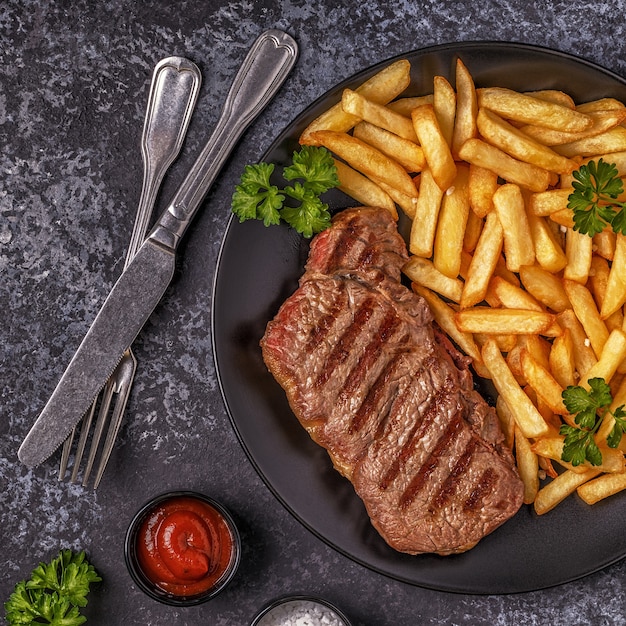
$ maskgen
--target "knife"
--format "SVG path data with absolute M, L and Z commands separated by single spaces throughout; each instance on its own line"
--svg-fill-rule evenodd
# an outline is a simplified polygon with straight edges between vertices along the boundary
M 298 53 L 297 43 L 283 31 L 273 29 L 263 32 L 252 46 L 234 80 L 215 128 L 206 145 L 153 229 L 116 282 L 50 398 L 19 448 L 18 457 L 26 466 L 33 467 L 47 459 L 65 439 L 87 410 L 117 365 L 126 349 L 130 346 L 161 299 L 173 277 L 177 247 L 219 171 L 244 131 L 265 107 L 281 86 L 295 63 Z

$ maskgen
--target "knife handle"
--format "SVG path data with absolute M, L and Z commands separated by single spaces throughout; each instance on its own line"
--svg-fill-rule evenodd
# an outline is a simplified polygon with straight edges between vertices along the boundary
M 252 46 L 233 82 L 216 126 L 207 143 L 173 198 L 159 219 L 148 239 L 174 251 L 225 161 L 245 130 L 264 108 L 282 85 L 297 59 L 298 49 L 294 39 L 282 31 L 273 29 L 263 32 Z

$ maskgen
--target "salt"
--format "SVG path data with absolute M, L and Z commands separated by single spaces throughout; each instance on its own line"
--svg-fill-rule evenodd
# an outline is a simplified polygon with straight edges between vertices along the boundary
M 312 601 L 304 600 L 293 600 L 281 604 L 275 607 L 262 617 L 257 626 L 347 626 L 345 621 L 334 611 L 328 607 Z

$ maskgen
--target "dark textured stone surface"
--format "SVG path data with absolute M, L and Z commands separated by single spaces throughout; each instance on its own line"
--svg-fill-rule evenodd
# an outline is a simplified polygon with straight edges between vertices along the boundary
M 4 0 L 0 5 L 0 308 L 2 316 L 0 406 L 0 540 L 3 567 L 0 573 L 0 600 L 5 601 L 16 582 L 63 547 L 85 549 L 105 580 L 90 596 L 89 625 L 244 625 L 270 598 L 290 592 L 316 593 L 340 605 L 356 625 L 387 626 L 418 624 L 594 624 L 626 625 L 625 562 L 570 584 L 540 592 L 507 596 L 463 596 L 416 588 L 373 573 L 343 557 L 308 532 L 272 496 L 245 457 L 225 413 L 211 356 L 210 327 L 211 285 L 232 189 L 244 164 L 258 159 L 277 133 L 311 101 L 354 72 L 396 54 L 433 44 L 477 40 L 522 41 L 573 53 L 626 76 L 626 49 L 622 2 L 429 1 L 368 2 L 240 1 L 226 2 Z M 138 147 L 150 73 L 158 59 L 173 54 L 188 56 L 203 69 L 204 83 L 184 152 L 167 179 L 162 196 L 169 196 L 214 124 L 229 85 L 250 43 L 261 30 L 272 27 L 287 29 L 300 44 L 300 60 L 284 90 L 246 134 L 218 180 L 181 250 L 176 278 L 134 347 L 140 365 L 124 424 L 109 467 L 97 492 L 57 481 L 57 457 L 31 471 L 16 461 L 16 449 L 45 401 L 122 266 L 140 188 L 142 166 Z M 133 586 L 124 566 L 122 547 L 127 521 L 147 498 L 170 488 L 194 488 L 215 496 L 232 510 L 241 527 L 244 549 L 241 569 L 228 590 L 206 605 L 185 610 L 155 604 Z

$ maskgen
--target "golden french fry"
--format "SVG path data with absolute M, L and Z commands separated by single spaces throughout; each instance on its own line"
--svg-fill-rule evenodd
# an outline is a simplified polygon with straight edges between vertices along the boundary
M 353 115 L 358 118 L 371 124 L 386 130 L 412 142 L 416 142 L 417 138 L 411 121 L 404 116 L 390 109 L 383 105 L 375 103 L 357 92 L 349 89 L 344 89 L 342 96 L 342 107 L 344 111 Z
M 546 146 L 536 141 L 516 128 L 493 112 L 486 109 L 481 109 L 478 114 L 476 122 L 479 131 L 482 137 L 491 144 L 499 148 L 517 159 L 557 173 L 569 173 L 577 168 L 576 162 L 563 156 Z
M 438 270 L 447 276 L 455 278 L 459 275 L 461 264 L 461 255 L 463 248 L 463 240 L 469 213 L 468 178 L 469 171 L 467 166 L 462 164 L 455 168 L 456 174 L 452 187 L 443 195 L 434 243 L 433 261 Z
M 401 59 L 384 68 L 357 88 L 357 92 L 372 101 L 381 104 L 386 104 L 391 101 L 404 91 L 410 85 L 410 62 L 405 59 Z M 317 145 L 312 135 L 317 131 L 324 130 L 332 130 L 338 132 L 346 132 L 359 122 L 359 118 L 347 113 L 343 110 L 341 101 L 318 116 L 305 128 L 299 139 L 301 145 Z
M 417 256 L 411 256 L 408 261 L 404 266 L 402 271 L 410 280 L 431 290 L 453 301 L 458 303 L 461 298 L 463 287 L 463 282 L 457 278 L 452 278 L 441 273 L 430 260 Z
M 595 302 L 591 293 L 587 287 L 573 280 L 563 279 L 563 285 L 576 316 L 582 325 L 594 351 L 597 358 L 600 358 L 605 344 L 609 336 L 609 332 L 604 322 L 601 318 Z
M 473 79 L 465 64 L 458 58 L 456 62 L 455 73 L 456 89 L 457 93 L 456 114 L 454 125 L 452 143 L 451 142 L 453 155 L 458 155 L 461 147 L 467 140 L 477 136 L 477 132 L 476 119 L 478 110 L 477 103 L 476 91 Z
M 570 143 L 554 146 L 554 150 L 560 154 L 567 157 L 580 156 L 595 156 L 607 153 L 618 152 L 626 150 L 626 128 L 620 125 L 617 126 L 597 135 L 577 140 Z
M 566 237 L 565 252 L 567 259 L 567 264 L 564 269 L 564 278 L 584 284 L 588 279 L 593 251 L 593 242 L 592 238 L 570 228 L 567 230 Z
M 543 306 L 528 292 L 518 286 L 511 283 L 499 276 L 495 276 L 492 280 L 490 286 L 495 296 L 502 307 L 512 309 L 525 309 L 539 311 L 544 311 Z
M 467 140 L 460 148 L 457 156 L 471 164 L 477 165 L 490 170 L 509 183 L 513 183 L 535 192 L 546 191 L 551 182 L 551 176 L 548 171 L 531 164 L 519 161 L 498 148 L 479 139 L 475 138 Z
M 504 252 L 506 259 L 506 265 L 509 270 L 516 272 L 524 265 L 530 265 L 534 263 L 535 255 L 530 228 L 523 198 L 520 188 L 513 184 L 506 184 L 499 187 L 493 197 L 494 207 L 503 229 L 504 245 Z
M 570 332 L 573 346 L 573 354 L 577 372 L 583 373 L 591 369 L 597 361 L 594 351 L 582 325 L 571 308 L 568 308 L 559 313 L 557 317 L 557 321 L 560 326 Z
M 461 308 L 467 308 L 475 305 L 484 300 L 490 282 L 501 254 L 503 242 L 503 231 L 497 214 L 493 212 L 487 215 L 484 226 L 468 269 L 460 302 Z
M 320 145 L 326 147 L 329 151 L 348 163 L 353 168 L 375 181 L 383 180 L 400 191 L 411 197 L 417 197 L 417 190 L 413 181 L 404 168 L 398 163 L 364 142 L 346 133 L 322 130 L 312 133 L 311 137 Z
M 378 180 L 377 183 L 380 188 L 388 194 L 391 198 L 402 210 L 410 219 L 414 218 L 417 205 L 417 197 L 407 195 L 388 184 L 382 180 Z
M 583 387 L 589 389 L 589 380 L 595 378 L 603 378 L 608 384 L 617 370 L 626 357 L 626 332 L 615 328 L 609 335 L 605 343 L 596 363 L 591 366 L 587 371 L 581 373 L 581 380 L 579 384 Z
M 626 489 L 626 473 L 606 474 L 588 482 L 578 487 L 577 490 L 578 495 L 588 504 L 594 504 L 601 500 Z
M 564 472 L 541 489 L 539 490 L 534 504 L 535 512 L 539 515 L 545 514 L 551 510 L 580 486 L 600 474 L 600 470 L 595 469 L 591 469 L 583 473 L 576 473 L 568 470 Z
M 549 432 L 548 424 L 527 395 L 518 384 L 496 344 L 494 340 L 488 340 L 482 348 L 482 360 L 489 372 L 496 389 L 506 403 L 513 414 L 517 425 L 526 438 L 533 438 L 543 436 Z
M 462 310 L 457 313 L 455 318 L 458 328 L 464 332 L 475 333 L 515 335 L 524 334 L 543 334 L 553 326 L 555 319 L 555 315 L 542 311 L 533 311 L 525 309 L 495 309 L 481 306 Z
M 540 217 L 533 214 L 529 211 L 527 214 L 527 218 L 534 246 L 535 256 L 540 266 L 548 271 L 552 273 L 559 273 L 568 263 L 568 258 L 562 248 L 550 225 L 545 220 L 546 218 Z
M 433 247 L 436 229 L 443 196 L 443 192 L 436 183 L 430 170 L 426 169 L 420 175 L 420 189 L 417 201 L 414 219 L 412 223 L 409 244 L 409 249 L 412 254 L 428 258 L 432 256 Z
M 469 178 L 469 190 L 470 206 L 473 212 L 479 217 L 485 217 L 489 212 L 493 210 L 493 196 L 498 186 L 498 175 L 490 170 L 470 163 Z
M 555 378 L 563 389 L 576 384 L 576 368 L 575 364 L 573 343 L 570 330 L 566 327 L 561 336 L 555 338 L 552 344 L 549 356 L 549 368 Z
M 572 188 L 566 189 L 553 189 L 537 193 L 531 194 L 528 200 L 528 209 L 530 213 L 539 216 L 549 216 L 561 210 L 567 209 L 568 197 L 572 192 Z
M 468 216 L 463 242 L 463 250 L 471 254 L 475 249 L 483 229 L 484 223 L 483 219 L 478 217 L 474 212 L 470 210 Z M 469 184 L 468 186 L 468 196 L 469 194 Z
M 524 94 L 535 98 L 545 100 L 559 104 L 562 106 L 573 109 L 576 108 L 573 98 L 568 94 L 562 91 L 551 89 L 544 90 L 528 91 Z
M 394 111 L 399 113 L 410 119 L 412 110 L 424 104 L 434 104 L 434 94 L 426 94 L 428 95 L 419 96 L 403 97 L 388 103 L 387 106 Z
M 515 437 L 515 419 L 514 415 L 506 403 L 500 395 L 496 400 L 496 412 L 498 416 L 500 425 L 505 439 L 506 444 L 509 449 L 513 448 Z
M 395 159 L 397 161 L 410 172 L 420 172 L 424 169 L 426 162 L 422 148 L 416 143 L 376 125 L 363 121 L 356 125 L 353 132 L 353 136 L 376 148 L 388 156 Z M 407 118 L 403 118 L 405 121 L 410 122 Z
M 438 186 L 443 190 L 447 190 L 452 184 L 456 176 L 456 166 L 449 146 L 441 130 L 432 105 L 423 105 L 413 110 L 411 115 L 414 128 L 421 146 L 424 151 L 426 161 Z
M 606 229 L 601 232 L 593 236 L 593 246 L 596 254 L 608 260 L 613 260 L 616 246 L 616 235 L 612 230 Z
M 626 237 L 620 233 L 617 236 L 615 242 L 615 250 L 611 269 L 608 278 L 604 298 L 601 309 L 601 316 L 604 320 L 619 309 L 626 301 Z
M 533 452 L 529 440 L 524 436 L 519 427 L 515 427 L 515 448 L 517 465 L 524 487 L 524 496 L 523 500 L 525 504 L 532 504 L 534 501 L 539 489 L 539 481 L 538 472 L 539 468 L 537 455 Z
M 433 80 L 433 107 L 442 133 L 449 146 L 452 146 L 452 140 L 454 128 L 457 104 L 457 95 L 447 79 L 442 76 L 435 76 Z
M 520 267 L 519 274 L 522 283 L 525 289 L 537 300 L 549 309 L 559 313 L 571 307 L 568 297 L 561 280 L 558 276 L 549 272 L 538 265 L 524 265 Z
M 461 349 L 465 354 L 473 359 L 475 366 L 482 363 L 482 359 L 481 352 L 476 343 L 472 334 L 462 332 L 457 327 L 454 318 L 456 311 L 433 292 L 423 286 L 412 283 L 412 289 L 426 300 L 432 313 L 437 323 L 442 329 Z
M 544 401 L 549 407 L 551 411 L 559 415 L 567 415 L 568 413 L 561 395 L 564 390 L 548 369 L 544 367 L 532 357 L 528 350 L 521 350 L 521 366 L 524 377 L 527 382 Z
M 626 118 L 626 109 L 612 109 L 583 111 L 581 107 L 577 107 L 577 111 L 586 113 L 592 120 L 592 125 L 584 131 L 576 133 L 570 133 L 551 129 L 539 126 L 524 126 L 520 129 L 529 136 L 541 143 L 547 146 L 555 146 L 568 144 L 591 137 L 599 135 L 622 123 Z
M 335 159 L 335 164 L 338 176 L 340 182 L 339 189 L 360 203 L 366 206 L 373 206 L 385 208 L 394 216 L 394 219 L 398 219 L 396 207 L 390 196 L 379 186 L 368 178 L 361 174 L 344 163 Z
M 570 132 L 578 132 L 583 131 L 591 126 L 592 120 L 585 114 L 556 103 L 504 88 L 493 87 L 477 89 L 478 105 L 494 111 L 506 119 L 514 120 L 528 124 L 533 124 Z

